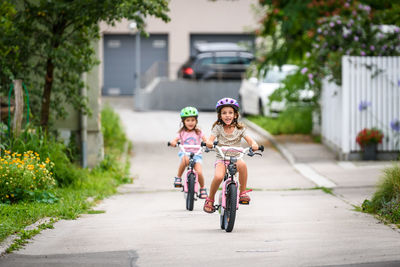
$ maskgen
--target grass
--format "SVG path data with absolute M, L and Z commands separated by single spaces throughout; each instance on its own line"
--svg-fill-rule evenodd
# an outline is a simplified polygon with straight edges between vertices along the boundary
M 251 121 L 257 124 L 269 132 L 274 135 L 285 134 L 311 134 L 312 130 L 312 107 L 308 106 L 294 106 L 289 108 L 283 112 L 276 118 L 261 116 L 248 116 L 247 118 Z
M 113 128 L 119 134 L 115 136 L 106 135 L 105 138 L 113 138 L 113 141 L 105 140 L 105 144 L 119 144 L 115 147 L 106 149 L 107 153 L 103 161 L 95 168 L 91 170 L 78 168 L 74 168 L 78 178 L 66 186 L 55 188 L 52 192 L 57 197 L 57 201 L 53 204 L 34 201 L 22 201 L 11 204 L 0 203 L 0 242 L 5 240 L 9 236 L 14 234 L 18 237 L 7 251 L 10 252 L 21 247 L 29 239 L 38 233 L 43 229 L 50 228 L 53 222 L 59 219 L 76 219 L 79 215 L 84 213 L 93 214 L 105 213 L 102 211 L 92 210 L 92 207 L 97 204 L 99 200 L 103 199 L 117 192 L 117 187 L 122 184 L 132 182 L 127 176 L 129 169 L 129 157 L 125 158 L 125 162 L 121 162 L 124 147 L 127 140 L 120 123 L 115 123 L 116 119 L 116 114 L 110 115 L 113 111 L 109 109 L 105 111 L 109 116 L 102 117 L 102 128 L 105 129 Z M 28 226 L 45 217 L 55 218 L 52 222 L 40 226 L 34 230 L 23 230 Z M 65 168 L 72 168 L 66 165 Z
M 368 199 L 364 201 L 361 207 L 363 211 L 368 213 L 375 214 L 385 222 L 397 224 L 400 227 L 400 166 L 399 161 L 391 167 L 385 168 L 377 189 L 370 201 Z

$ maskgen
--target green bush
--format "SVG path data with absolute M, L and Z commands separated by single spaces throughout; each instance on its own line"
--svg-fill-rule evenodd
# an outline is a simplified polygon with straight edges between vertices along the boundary
M 296 105 L 298 106 L 292 106 L 288 108 L 279 115 L 279 117 L 275 118 L 260 116 L 249 116 L 248 119 L 265 129 L 269 132 L 274 135 L 285 134 L 311 134 L 312 130 L 312 115 L 313 107 L 304 105 L 304 106 Z
M 384 174 L 378 186 L 378 188 L 374 194 L 371 200 L 365 200 L 362 205 L 362 209 L 367 212 L 377 214 L 388 220 L 393 223 L 400 223 L 400 164 L 397 164 L 384 170 Z
M 72 164 L 71 160 L 67 157 L 67 149 L 65 145 L 44 132 L 39 128 L 33 128 L 29 126 L 17 137 L 11 137 L 6 140 L 5 145 L 5 149 L 18 153 L 23 153 L 26 151 L 35 151 L 43 158 L 49 158 L 54 163 L 53 172 L 58 185 L 62 187 L 69 185 L 80 178 L 79 168 Z
M 119 117 L 114 111 L 111 107 L 107 106 L 101 111 L 101 124 L 102 132 L 104 140 L 104 145 L 106 150 L 112 149 L 121 152 L 124 150 L 124 146 L 127 141 L 127 139 Z
M 54 164 L 47 157 L 45 161 L 41 161 L 39 153 L 31 151 L 24 152 L 23 154 L 13 153 L 9 151 L 5 151 L 5 154 L 2 158 L 0 155 L 0 202 L 7 203 L 13 203 L 24 199 L 26 200 L 34 198 L 38 196 L 35 192 L 51 189 L 55 184 L 55 182 L 52 171 Z

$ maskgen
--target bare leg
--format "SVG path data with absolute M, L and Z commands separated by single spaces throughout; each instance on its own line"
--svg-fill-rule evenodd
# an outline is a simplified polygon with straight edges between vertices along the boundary
M 186 156 L 184 156 L 181 161 L 178 169 L 177 177 L 181 178 L 183 173 L 185 169 L 188 164 L 188 157 Z
M 213 200 L 215 199 L 215 195 L 224 177 L 225 171 L 225 166 L 223 163 L 219 163 L 216 165 L 214 178 L 211 184 L 209 197 L 212 201 Z
M 240 192 L 242 192 L 246 190 L 247 184 L 247 180 L 248 176 L 246 163 L 244 161 L 240 160 L 237 161 L 237 166 L 239 174 Z
M 194 167 L 194 168 L 198 175 L 199 185 L 200 183 L 200 188 L 204 188 L 205 186 L 204 177 L 202 173 L 202 165 L 200 163 L 196 163 Z

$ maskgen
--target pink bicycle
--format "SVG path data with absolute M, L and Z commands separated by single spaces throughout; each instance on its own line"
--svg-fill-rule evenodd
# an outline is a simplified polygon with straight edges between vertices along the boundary
M 182 180 L 184 196 L 186 204 L 186 210 L 192 211 L 194 206 L 194 202 L 199 196 L 199 188 L 198 175 L 194 168 L 196 162 L 195 161 L 194 157 L 201 154 L 205 146 L 201 145 L 181 145 L 179 141 L 177 144 L 180 150 L 184 153 L 189 157 L 189 163 L 187 167 L 187 171 L 185 175 L 183 175 L 183 182 Z M 185 150 L 191 148 L 197 149 L 197 152 L 188 152 Z M 170 146 L 170 142 L 168 142 L 168 146 Z
M 251 157 L 258 155 L 262 156 L 262 154 L 254 152 L 251 147 L 244 148 L 240 147 L 224 147 L 216 146 L 218 142 L 214 142 L 214 147 L 224 160 L 226 167 L 226 171 L 223 182 L 222 186 L 222 190 L 219 195 L 219 201 L 215 208 L 218 209 L 220 216 L 220 225 L 221 229 L 225 229 L 226 232 L 231 232 L 233 229 L 236 217 L 236 211 L 239 207 L 239 184 L 237 181 L 237 167 L 236 162 L 240 159 L 246 154 Z M 241 154 L 237 157 L 226 156 L 226 152 L 230 151 L 238 152 Z M 264 151 L 264 146 L 259 146 L 260 152 Z

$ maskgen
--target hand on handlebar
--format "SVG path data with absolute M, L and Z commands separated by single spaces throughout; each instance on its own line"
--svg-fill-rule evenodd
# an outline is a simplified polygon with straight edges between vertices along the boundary
M 180 142 L 173 141 L 172 142 L 168 142 L 168 146 L 176 147 L 176 145 Z

